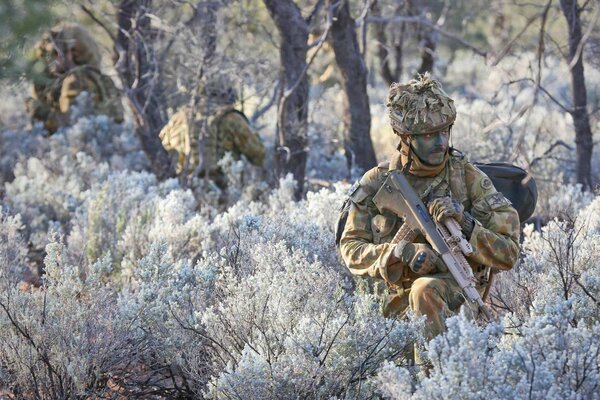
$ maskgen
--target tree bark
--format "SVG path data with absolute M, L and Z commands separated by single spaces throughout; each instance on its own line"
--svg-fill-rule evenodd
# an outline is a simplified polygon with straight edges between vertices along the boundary
M 569 49 L 569 58 L 568 62 L 572 63 L 571 76 L 573 107 L 571 114 L 574 122 L 577 159 L 576 175 L 578 183 L 582 184 L 584 190 L 591 190 L 593 187 L 591 172 L 591 162 L 593 151 L 593 143 L 592 134 L 587 106 L 587 93 L 584 74 L 583 55 L 583 48 L 579 49 L 582 38 L 582 29 L 579 9 L 576 0 L 560 0 L 561 9 L 568 23 Z
M 426 72 L 431 72 L 433 69 L 435 59 L 434 58 L 436 43 L 433 38 L 433 31 L 431 30 L 425 29 L 422 39 L 423 43 L 423 47 L 421 53 L 421 59 L 422 61 L 418 71 L 419 74 L 423 74 Z
M 418 37 L 422 44 L 421 53 L 421 64 L 418 70 L 418 73 L 422 74 L 426 72 L 432 72 L 435 60 L 434 56 L 436 47 L 436 43 L 433 29 L 421 25 L 418 27 L 419 31 Z M 426 5 L 424 5 L 422 0 L 409 0 L 408 3 L 410 15 L 419 16 L 425 16 L 426 12 Z
M 158 135 L 165 122 L 165 113 L 160 104 L 160 85 L 159 72 L 152 44 L 156 34 L 150 27 L 150 19 L 147 13 L 152 4 L 152 0 L 123 0 L 119 3 L 117 18 L 119 29 L 116 39 L 117 54 L 116 67 L 123 83 L 125 93 L 133 111 L 137 134 L 140 139 L 142 147 L 151 163 L 153 171 L 159 179 L 175 176 L 175 169 L 167 152 L 163 147 Z
M 393 39 L 392 43 L 388 40 L 388 36 L 385 32 L 391 28 L 389 24 L 383 23 L 376 23 L 373 28 L 378 44 L 377 54 L 380 66 L 380 74 L 388 86 L 399 81 L 401 76 L 403 65 L 403 48 L 404 34 L 406 27 L 405 23 L 400 23 L 400 32 L 398 37 Z M 378 17 L 382 17 L 381 8 L 377 0 L 374 0 L 371 6 L 373 16 Z M 392 69 L 390 62 L 392 55 L 389 49 L 393 49 L 394 68 Z M 402 9 L 402 5 L 398 5 L 396 9 L 397 14 Z
M 295 194 L 296 201 L 302 198 L 304 188 L 304 183 L 307 155 L 307 143 L 308 103 L 309 84 L 306 73 L 308 44 L 309 25 L 303 18 L 299 8 L 292 0 L 263 0 L 279 31 L 280 37 L 280 56 L 282 71 L 282 90 L 278 107 L 278 144 L 276 148 L 276 161 L 277 173 L 281 177 L 291 172 L 297 183 Z
M 377 163 L 370 135 L 371 119 L 367 89 L 367 68 L 359 48 L 354 19 L 350 15 L 349 5 L 347 1 L 343 1 L 334 6 L 334 17 L 331 29 L 331 41 L 335 56 L 336 62 L 341 72 L 341 79 L 345 95 L 343 120 L 345 127 L 344 132 L 345 148 L 349 169 L 355 163 L 363 172 L 375 166 Z M 328 0 L 328 5 L 332 6 L 335 0 Z

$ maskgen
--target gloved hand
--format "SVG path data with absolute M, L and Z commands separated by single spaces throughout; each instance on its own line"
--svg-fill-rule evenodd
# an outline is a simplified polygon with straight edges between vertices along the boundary
M 464 211 L 464 207 L 458 200 L 451 196 L 447 196 L 445 197 L 437 198 L 430 202 L 428 207 L 431 215 L 434 220 L 441 223 L 447 218 L 454 218 L 461 227 L 463 232 L 468 239 L 469 239 L 474 228 L 474 219 L 469 213 Z
M 448 269 L 436 252 L 427 244 L 405 242 L 407 241 L 400 241 L 394 249 L 394 257 L 395 257 L 405 263 L 414 272 L 420 275 L 426 275 L 441 272 L 446 272 Z
M 48 115 L 50 110 L 42 103 L 38 100 L 30 97 L 26 99 L 25 104 L 28 115 L 32 118 L 41 120 L 46 119 Z
M 453 218 L 460 224 L 464 218 L 464 207 L 458 201 L 458 200 L 451 196 L 437 198 L 430 202 L 428 207 L 431 215 L 434 220 L 438 222 L 443 222 L 447 218 Z

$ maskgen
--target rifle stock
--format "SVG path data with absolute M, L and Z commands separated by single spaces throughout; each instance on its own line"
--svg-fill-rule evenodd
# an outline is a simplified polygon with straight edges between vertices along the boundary
M 400 170 L 391 171 L 383 185 L 372 200 L 380 211 L 388 210 L 404 219 L 404 223 L 417 230 L 424 236 L 434 250 L 438 253 L 469 302 L 476 304 L 478 308 L 485 316 L 489 320 L 491 316 L 475 287 L 477 283 L 473 274 L 472 270 L 465 257 L 472 252 L 471 246 L 464 238 L 456 221 L 452 219 L 444 221 L 446 226 L 434 221 L 431 217 L 426 207 Z

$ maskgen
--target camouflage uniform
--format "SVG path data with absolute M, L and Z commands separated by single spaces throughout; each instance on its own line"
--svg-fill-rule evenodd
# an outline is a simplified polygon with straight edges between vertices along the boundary
M 389 162 L 382 163 L 367 172 L 353 189 L 349 214 L 340 242 L 340 248 L 344 260 L 352 274 L 385 280 L 391 292 L 384 311 L 388 315 L 402 315 L 409 307 L 418 315 L 425 315 L 428 320 L 425 335 L 429 339 L 445 330 L 444 319 L 458 310 L 465 300 L 461 290 L 448 272 L 423 275 L 413 272 L 406 263 L 391 256 L 396 245 L 390 242 L 403 223 L 395 214 L 379 212 L 372 200 L 380 188 L 391 170 L 406 170 L 407 158 L 410 150 L 401 145 Z M 458 151 L 450 150 L 439 169 L 439 173 L 428 176 L 417 176 L 409 172 L 404 172 L 407 180 L 427 205 L 429 199 L 452 195 L 474 217 L 474 225 L 469 240 L 475 252 L 467 258 L 481 284 L 479 289 L 483 290 L 488 269 L 506 270 L 511 268 L 517 260 L 519 248 L 519 223 L 518 214 L 505 197 L 495 189 L 490 179 L 481 171 L 465 159 Z M 420 129 L 412 118 L 409 123 L 416 135 L 433 126 L 449 126 L 454 120 L 452 103 L 439 105 L 447 108 L 449 118 L 431 118 L 422 115 Z M 395 110 L 388 104 L 391 113 L 399 113 L 391 124 L 398 133 L 407 133 L 406 124 L 401 120 L 409 114 L 404 110 Z M 426 243 L 425 238 L 419 235 L 414 242 Z M 400 101 L 392 92 L 390 101 Z M 425 104 L 417 98 L 419 104 Z
M 69 124 L 69 112 L 79 94 L 85 91 L 90 95 L 94 113 L 106 115 L 113 118 L 117 122 L 123 122 L 123 109 L 119 92 L 110 78 L 99 71 L 99 53 L 96 45 L 90 34 L 79 25 L 70 23 L 61 23 L 46 33 L 36 46 L 36 56 L 39 73 L 34 84 L 32 97 L 27 101 L 27 109 L 33 121 L 42 121 L 45 127 L 50 133 L 54 133 L 58 128 Z M 62 62 L 59 67 L 55 67 L 60 56 Z
M 208 93 L 211 98 L 219 103 L 208 112 L 202 113 L 202 111 L 211 108 L 204 105 L 200 105 L 194 109 L 188 106 L 184 107 L 174 114 L 159 134 L 165 149 L 176 153 L 178 158 L 177 173 L 191 173 L 195 172 L 201 175 L 206 174 L 222 187 L 222 174 L 218 166 L 218 162 L 226 152 L 231 152 L 235 159 L 239 159 L 242 154 L 254 165 L 262 167 L 265 156 L 265 150 L 260 138 L 250 127 L 247 118 L 233 107 L 233 97 L 229 96 L 219 99 L 219 93 Z M 195 171 L 201 162 L 201 171 Z M 226 92 L 231 89 L 224 88 Z

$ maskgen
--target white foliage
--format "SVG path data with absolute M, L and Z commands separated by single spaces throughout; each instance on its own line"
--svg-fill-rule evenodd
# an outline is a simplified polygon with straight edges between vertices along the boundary
M 4 280 L 7 282 L 15 283 L 21 278 L 26 266 L 27 249 L 21 234 L 24 228 L 19 215 L 13 216 L 8 215 L 0 206 L 0 281 Z
M 252 264 L 250 276 L 239 276 L 239 271 L 232 269 L 226 272 L 222 279 L 222 301 L 209 309 L 203 319 L 208 335 L 220 345 L 216 348 L 224 370 L 210 382 L 209 393 L 212 398 L 294 398 L 305 396 L 325 397 L 329 396 L 368 397 L 372 390 L 367 382 L 362 382 L 362 392 L 359 384 L 372 374 L 385 359 L 398 359 L 404 350 L 414 339 L 415 333 L 409 322 L 387 320 L 382 317 L 380 308 L 370 295 L 350 295 L 343 287 L 343 277 L 318 262 L 310 262 L 303 252 L 288 250 L 283 242 L 276 243 L 248 238 L 253 244 L 247 257 L 243 257 L 241 263 Z
M 109 257 L 90 266 L 85 277 L 80 274 L 79 268 L 66 262 L 64 245 L 54 242 L 47 245 L 45 285 L 39 290 L 23 292 L 6 280 L 2 281 L 0 300 L 0 364 L 10 370 L 11 387 L 21 393 L 29 392 L 38 397 L 68 398 L 84 394 L 102 381 L 107 373 L 122 373 L 137 352 L 131 324 L 120 317 L 116 306 L 116 294 L 102 279 L 111 269 Z
M 424 377 L 411 389 L 406 372 L 397 367 L 387 365 L 378 376 L 381 393 L 392 399 L 412 398 L 417 399 L 547 399 L 599 399 L 597 387 L 600 376 L 600 349 L 599 344 L 600 326 L 597 322 L 591 326 L 573 326 L 569 317 L 573 317 L 569 302 L 559 302 L 545 308 L 544 313 L 526 322 L 517 334 L 505 335 L 500 324 L 491 324 L 482 329 L 462 316 L 454 317 L 447 321 L 448 332 L 432 340 L 428 347 L 433 366 L 429 377 Z M 389 381 L 383 377 L 399 377 L 400 383 Z

